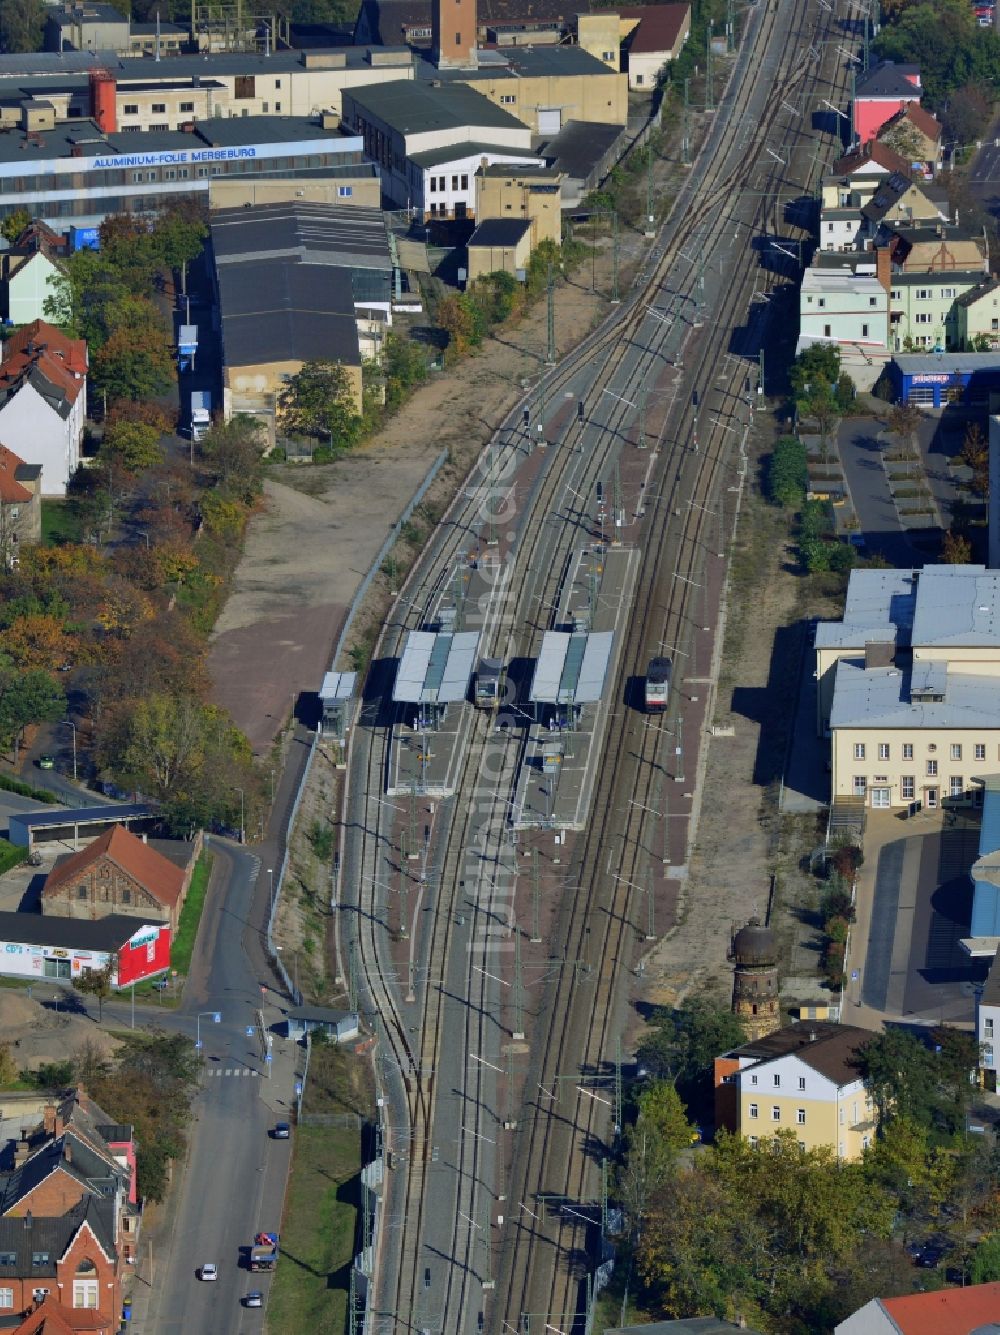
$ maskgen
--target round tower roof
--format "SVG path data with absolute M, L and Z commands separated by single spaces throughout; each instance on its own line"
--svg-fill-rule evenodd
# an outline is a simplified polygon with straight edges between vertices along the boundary
M 774 932 L 770 928 L 762 925 L 758 917 L 752 917 L 747 924 L 734 935 L 732 947 L 732 958 L 737 965 L 774 966 L 777 961 L 777 946 Z

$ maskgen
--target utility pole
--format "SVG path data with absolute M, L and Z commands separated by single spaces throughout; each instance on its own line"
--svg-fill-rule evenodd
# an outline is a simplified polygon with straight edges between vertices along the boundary
M 613 226 L 613 264 L 611 304 L 618 304 L 620 299 L 619 292 L 619 223 L 617 209 L 612 212 Z
M 555 284 L 553 264 L 549 261 L 547 275 L 547 336 L 548 340 L 547 353 L 547 365 L 554 365 L 557 360 L 557 355 L 555 333 L 555 311 L 554 300 Z
M 601 1161 L 601 1238 L 606 1238 L 608 1230 L 608 1175 L 607 1158 L 603 1157 Z
M 537 848 L 532 848 L 531 853 L 532 895 L 532 933 L 530 939 L 532 943 L 541 943 L 540 920 L 540 879 L 538 853 Z
M 759 392 L 761 395 L 765 394 L 765 353 L 763 341 L 759 353 Z
M 735 9 L 734 0 L 728 0 L 727 7 L 727 53 L 732 54 L 735 49 Z
M 514 1104 L 514 1062 L 513 1043 L 508 1048 L 507 1077 L 507 1112 L 504 1129 L 514 1131 L 517 1127 Z
M 713 95 L 712 52 L 712 38 L 713 26 L 710 21 L 707 29 L 706 42 L 706 110 L 711 112 L 714 108 Z
M 647 910 L 647 925 L 645 938 L 648 942 L 656 939 L 654 914 L 655 906 L 653 889 L 651 884 L 646 888 Z
M 405 939 L 409 936 L 408 915 L 408 891 L 407 886 L 408 874 L 405 868 L 401 868 L 399 893 L 400 899 L 400 936 Z
M 644 234 L 647 239 L 652 239 L 655 235 L 653 201 L 653 179 L 652 170 L 653 162 L 652 143 L 647 142 L 647 168 L 646 229 Z
M 355 941 L 350 941 L 348 949 L 348 988 L 349 1010 L 356 1013 L 358 1009 L 358 985 L 356 959 L 356 948 Z
M 622 1047 L 620 1036 L 616 1041 L 615 1070 L 614 1105 L 615 1125 L 614 1129 L 616 1137 L 621 1135 L 623 1124 L 623 1091 L 622 1068 Z
M 619 545 L 621 541 L 621 532 L 624 522 L 624 507 L 622 497 L 620 470 L 620 465 L 617 459 L 614 465 L 612 484 L 612 495 L 614 540 L 615 545 Z M 592 610 L 591 620 L 593 624 L 594 614 Z
M 690 164 L 689 108 L 689 78 L 685 77 L 683 88 L 684 93 L 683 112 L 682 157 L 682 165 L 686 166 Z
M 482 1238 L 484 1250 L 484 1267 L 482 1285 L 483 1291 L 489 1291 L 495 1289 L 495 1281 L 492 1276 L 492 1241 L 491 1237 L 492 1217 L 490 1202 L 486 1202 L 484 1221 L 482 1229 Z

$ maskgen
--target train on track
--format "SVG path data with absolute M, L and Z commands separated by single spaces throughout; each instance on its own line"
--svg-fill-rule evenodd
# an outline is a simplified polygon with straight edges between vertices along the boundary
M 504 682 L 504 669 L 502 659 L 484 657 L 479 660 L 476 671 L 474 687 L 474 703 L 477 708 L 490 710 L 498 708 L 503 694 Z
M 670 693 L 672 674 L 672 660 L 668 657 L 655 657 L 650 660 L 647 669 L 644 688 L 644 703 L 646 712 L 652 713 L 664 711 L 667 707 Z

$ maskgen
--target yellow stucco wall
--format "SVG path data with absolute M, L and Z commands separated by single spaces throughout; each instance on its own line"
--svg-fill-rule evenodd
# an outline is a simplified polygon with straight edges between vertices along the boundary
M 606 75 L 597 74 L 562 76 L 526 76 L 515 79 L 499 79 L 494 82 L 480 77 L 471 77 L 466 81 L 478 92 L 538 132 L 538 108 L 560 108 L 562 125 L 570 120 L 624 125 L 627 119 L 628 85 L 627 76 L 610 70 Z
M 792 1131 L 807 1150 L 826 1146 L 845 1161 L 861 1158 L 866 1140 L 874 1137 L 872 1106 L 860 1082 L 847 1086 L 828 1101 L 807 1098 L 803 1095 L 773 1092 L 766 1087 L 746 1089 L 741 1081 L 739 1104 L 739 1133 L 746 1138 L 756 1137 L 759 1144 L 781 1131 Z M 800 1110 L 805 1116 L 805 1122 L 799 1122 Z M 757 1107 L 757 1117 L 751 1115 L 753 1106 Z M 775 1107 L 779 1113 L 778 1120 L 774 1116 Z

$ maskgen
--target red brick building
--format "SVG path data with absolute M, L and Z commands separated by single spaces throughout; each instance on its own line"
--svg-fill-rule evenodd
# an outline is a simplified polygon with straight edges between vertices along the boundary
M 123 827 L 116 825 L 78 852 L 58 861 L 46 879 L 41 896 L 42 912 L 62 916 L 93 919 L 113 914 L 125 914 L 147 919 L 151 916 L 169 921 L 172 931 L 176 932 L 180 911 L 188 890 L 195 860 L 191 858 L 185 867 L 180 867 Z

